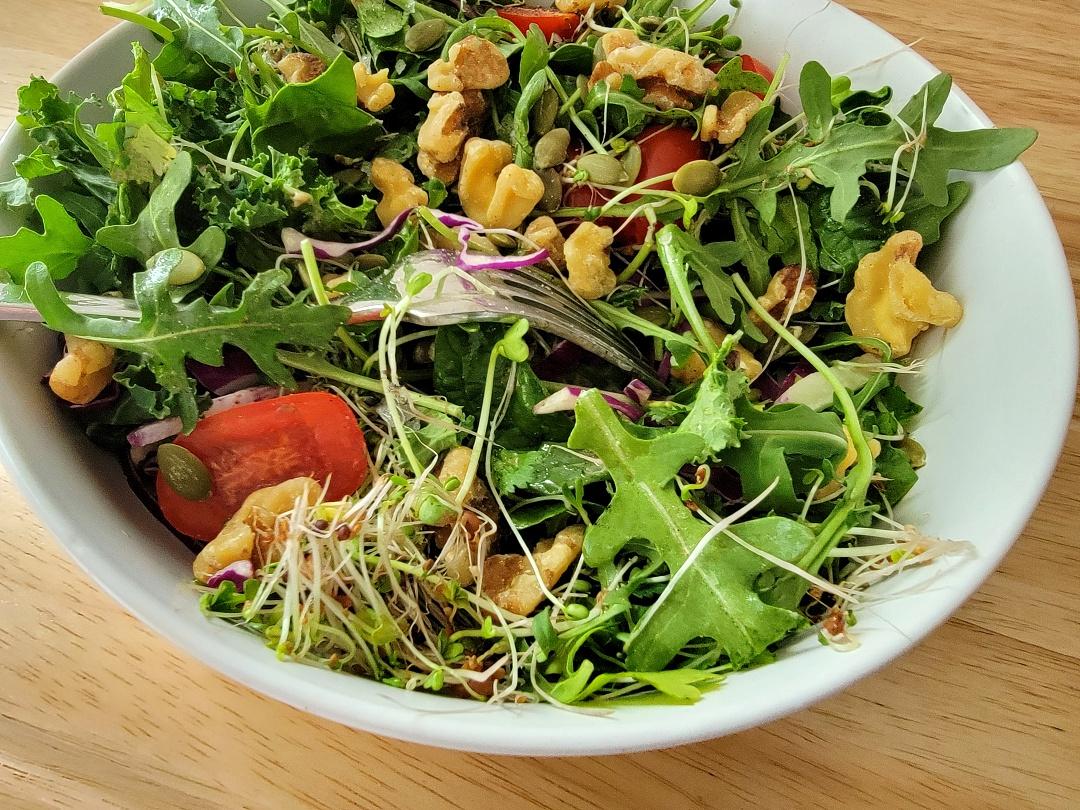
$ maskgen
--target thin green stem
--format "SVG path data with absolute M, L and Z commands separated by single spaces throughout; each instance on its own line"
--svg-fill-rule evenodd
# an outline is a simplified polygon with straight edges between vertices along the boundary
M 289 367 L 372 393 L 383 394 L 384 390 L 379 380 L 344 370 L 319 357 L 279 349 L 276 355 L 278 360 Z M 443 414 L 455 419 L 461 419 L 464 413 L 461 407 L 440 398 L 421 394 L 406 390 L 407 396 L 415 407 Z

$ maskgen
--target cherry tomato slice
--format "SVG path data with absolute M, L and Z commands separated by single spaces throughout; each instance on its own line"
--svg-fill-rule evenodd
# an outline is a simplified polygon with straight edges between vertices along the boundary
M 694 138 L 691 130 L 671 125 L 649 125 L 635 139 L 642 151 L 641 167 L 636 183 L 676 171 L 687 162 L 708 157 L 708 145 Z M 569 188 L 564 196 L 564 207 L 599 206 L 615 193 L 584 185 L 576 185 Z M 637 217 L 619 231 L 615 242 L 621 246 L 641 245 L 648 233 L 648 221 L 643 217 Z M 601 224 L 617 230 L 623 225 L 623 220 L 616 218 L 602 218 Z M 660 182 L 650 187 L 660 190 L 672 190 L 671 180 Z M 629 204 L 640 197 L 631 195 L 623 200 Z
M 174 442 L 197 456 L 208 467 L 213 483 L 210 497 L 202 501 L 190 501 L 177 494 L 159 473 L 156 484 L 159 505 L 167 522 L 181 533 L 202 541 L 212 540 L 252 491 L 300 476 L 309 476 L 324 483 L 329 479 L 328 499 L 338 499 L 353 493 L 367 477 L 369 462 L 364 436 L 350 407 L 339 397 L 322 391 L 289 395 L 233 408 L 200 420 L 191 434 L 177 437 Z
M 536 24 L 549 42 L 556 35 L 563 40 L 571 39 L 580 22 L 580 15 L 570 12 L 561 12 L 554 9 L 523 7 L 508 7 L 497 9 L 498 16 L 511 22 L 523 33 L 527 34 L 531 25 Z

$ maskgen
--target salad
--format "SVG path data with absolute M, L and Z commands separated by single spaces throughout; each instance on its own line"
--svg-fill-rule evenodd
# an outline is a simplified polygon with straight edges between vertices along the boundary
M 861 89 L 813 61 L 792 76 L 783 54 L 745 54 L 731 28 L 739 8 L 677 7 L 672 0 L 556 0 L 554 7 L 431 0 L 265 0 L 266 18 L 253 22 L 216 0 L 104 3 L 103 13 L 143 26 L 160 46 L 133 45 L 132 69 L 106 98 L 81 98 L 37 77 L 19 91 L 19 121 L 33 144 L 0 187 L 0 202 L 32 223 L 0 239 L 0 306 L 31 303 L 56 336 L 58 360 L 46 383 L 94 440 L 116 452 L 138 494 L 194 553 L 193 575 L 204 612 L 258 636 L 280 657 L 405 687 L 478 700 L 597 706 L 695 700 L 733 671 L 766 664 L 787 641 L 812 628 L 825 643 L 849 649 L 860 596 L 872 583 L 964 548 L 893 519 L 926 456 L 910 430 L 921 409 L 900 384 L 922 370 L 910 352 L 924 330 L 958 324 L 963 304 L 924 273 L 923 248 L 940 240 L 971 188 L 951 170 L 989 171 L 1012 163 L 1036 138 L 1031 130 L 948 131 L 936 125 L 952 85 L 942 74 L 901 104 L 889 88 Z M 541 271 L 634 345 L 648 373 L 635 374 L 522 317 L 415 324 L 417 302 L 484 287 L 484 273 L 521 274 Z

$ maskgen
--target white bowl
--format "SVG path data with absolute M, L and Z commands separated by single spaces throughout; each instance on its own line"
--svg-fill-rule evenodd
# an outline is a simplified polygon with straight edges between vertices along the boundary
M 949 227 L 945 242 L 934 256 L 937 283 L 963 300 L 966 318 L 944 338 L 925 339 L 922 350 L 931 354 L 917 394 L 927 408 L 917 434 L 930 460 L 899 514 L 935 536 L 971 539 L 976 552 L 968 558 L 945 560 L 878 586 L 856 629 L 863 646 L 846 654 L 822 647 L 811 634 L 784 649 L 775 664 L 735 675 L 695 706 L 625 708 L 605 717 L 587 716 L 540 705 L 497 707 L 402 691 L 358 678 L 279 661 L 254 637 L 203 617 L 189 586 L 190 554 L 139 504 L 113 460 L 87 441 L 37 382 L 53 358 L 55 344 L 37 327 L 6 325 L 0 328 L 0 457 L 47 526 L 81 566 L 121 604 L 161 634 L 228 677 L 296 707 L 367 731 L 431 745 L 505 754 L 552 755 L 613 753 L 677 745 L 731 733 L 800 709 L 856 681 L 901 654 L 947 618 L 995 568 L 1022 529 L 1053 470 L 1072 410 L 1077 368 L 1076 324 L 1072 290 L 1063 252 L 1048 213 L 1027 172 L 1019 164 L 995 173 L 971 177 L 975 193 Z M 890 84 L 904 100 L 937 71 L 878 27 L 831 2 L 814 12 L 804 0 L 748 0 L 737 25 L 747 51 L 773 63 L 784 50 L 791 52 L 793 77 L 805 61 L 817 59 L 835 74 L 891 56 L 855 73 L 862 87 Z M 61 86 L 84 93 L 109 91 L 128 70 L 131 38 L 152 44 L 131 25 L 122 25 L 90 46 L 56 77 Z M 940 121 L 951 129 L 972 129 L 991 124 L 967 95 L 955 90 Z M 7 166 L 26 145 L 21 132 L 9 131 L 0 144 L 0 165 Z M 18 223 L 0 221 L 0 232 L 9 232 Z M 233 3 L 254 10 L 261 3 Z

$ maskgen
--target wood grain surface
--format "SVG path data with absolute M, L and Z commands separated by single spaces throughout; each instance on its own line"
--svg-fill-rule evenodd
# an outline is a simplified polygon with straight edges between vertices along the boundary
M 5 557 L 0 609 L 0 808 L 443 808 L 656 808 L 757 806 L 1080 807 L 1080 540 L 1080 424 L 1074 416 L 1064 457 L 1035 516 L 1000 569 L 958 615 L 909 655 L 840 696 L 784 720 L 730 738 L 664 752 L 572 760 L 513 759 L 460 754 L 394 742 L 322 721 L 258 696 L 172 649 L 96 589 L 51 539 L 0 470 L 0 549 Z M 1076 46 L 1078 0 L 985 0 L 964 4 L 943 0 L 852 0 L 849 5 L 907 41 L 924 38 L 917 48 L 965 89 L 1001 125 L 1035 125 L 1042 137 L 1025 159 L 1058 222 L 1075 283 L 1080 277 L 1080 69 Z M 31 73 L 50 75 L 112 23 L 97 13 L 96 0 L 0 0 L 0 126 L 14 116 L 16 87 Z

